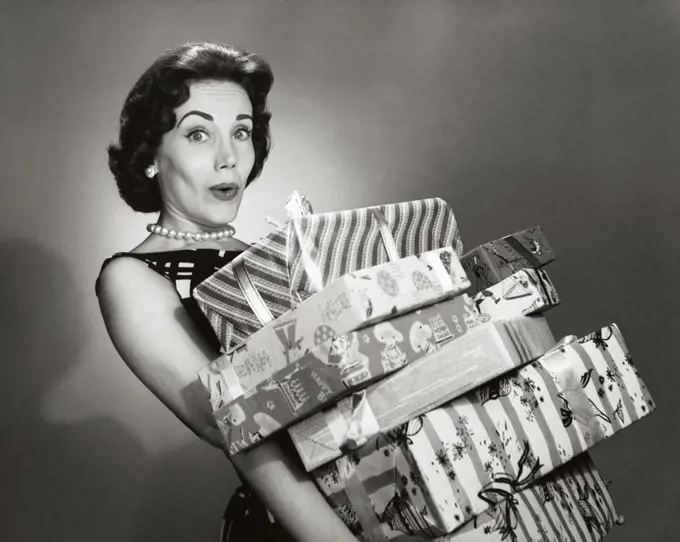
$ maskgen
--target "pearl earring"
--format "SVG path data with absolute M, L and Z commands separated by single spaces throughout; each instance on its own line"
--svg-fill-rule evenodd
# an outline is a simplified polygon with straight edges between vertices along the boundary
M 154 177 L 158 174 L 158 170 L 156 166 L 155 165 L 151 165 L 147 167 L 145 171 L 145 175 L 150 179 Z

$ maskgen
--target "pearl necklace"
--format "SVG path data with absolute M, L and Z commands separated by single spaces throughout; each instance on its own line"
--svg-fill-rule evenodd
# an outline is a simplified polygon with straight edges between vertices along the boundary
M 147 225 L 147 231 L 150 233 L 176 239 L 183 240 L 204 241 L 222 239 L 232 237 L 235 233 L 235 229 L 233 226 L 229 225 L 220 230 L 212 232 L 186 232 L 169 229 L 158 224 L 153 224 L 151 223 Z

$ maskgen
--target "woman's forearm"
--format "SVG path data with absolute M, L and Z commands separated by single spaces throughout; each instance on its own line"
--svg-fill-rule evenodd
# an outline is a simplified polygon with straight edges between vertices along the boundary
M 302 469 L 299 461 L 276 440 L 269 440 L 248 451 L 240 453 L 231 458 L 234 465 L 278 522 L 299 542 L 353 542 L 357 540 L 328 504 L 308 474 Z

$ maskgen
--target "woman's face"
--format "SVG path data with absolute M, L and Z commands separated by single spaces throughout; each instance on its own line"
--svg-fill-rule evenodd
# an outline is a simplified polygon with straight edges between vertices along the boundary
M 163 204 L 163 221 L 168 227 L 184 230 L 219 228 L 234 220 L 238 212 L 246 182 L 254 163 L 254 151 L 251 137 L 253 125 L 252 114 L 252 105 L 246 92 L 239 84 L 226 81 L 203 81 L 190 84 L 190 98 L 175 110 L 176 126 L 164 135 L 156 156 L 155 163 L 159 171 L 159 179 Z

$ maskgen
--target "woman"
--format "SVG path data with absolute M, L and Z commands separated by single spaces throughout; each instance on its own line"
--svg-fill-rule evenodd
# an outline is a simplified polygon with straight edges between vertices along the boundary
M 198 370 L 220 354 L 218 340 L 190 294 L 195 286 L 248 247 L 234 237 L 234 229 L 229 225 L 236 217 L 246 186 L 260 174 L 270 148 L 267 96 L 274 79 L 268 63 L 256 56 L 222 44 L 191 43 L 166 52 L 143 74 L 128 96 L 121 113 L 119 143 L 109 148 L 109 165 L 123 199 L 135 212 L 161 212 L 156 226 L 148 225 L 149 236 L 129 252 L 116 254 L 105 261 L 96 286 L 101 310 L 111 340 L 124 361 L 149 390 L 200 438 L 220 448 L 225 446 L 197 377 Z M 328 505 L 286 442 L 268 441 L 250 451 L 230 458 L 246 486 L 238 491 L 227 508 L 224 540 L 287 540 L 287 531 L 295 539 L 308 542 L 357 540 Z M 270 522 L 266 509 L 276 518 L 276 523 Z M 248 488 L 262 500 L 254 498 Z

